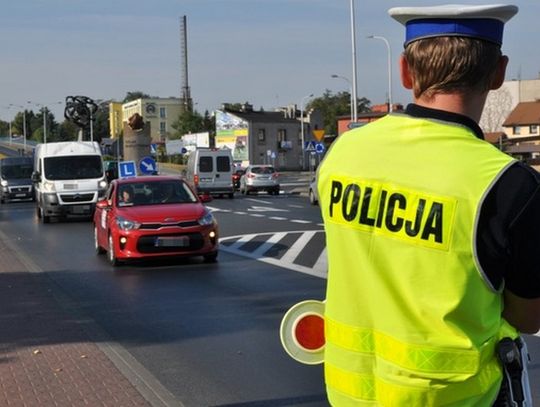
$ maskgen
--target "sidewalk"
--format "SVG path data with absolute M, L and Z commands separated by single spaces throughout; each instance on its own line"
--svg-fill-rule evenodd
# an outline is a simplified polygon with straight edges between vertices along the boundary
M 152 406 L 96 344 L 90 340 L 84 328 L 84 322 L 64 309 L 54 296 L 54 287 L 44 274 L 29 271 L 15 250 L 4 239 L 0 232 L 0 406 L 46 407 L 51 406 L 102 406 Z

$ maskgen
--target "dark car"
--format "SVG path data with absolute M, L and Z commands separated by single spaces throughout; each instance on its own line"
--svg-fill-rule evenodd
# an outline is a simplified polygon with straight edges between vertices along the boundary
M 35 199 L 33 184 L 31 177 L 33 170 L 33 161 L 31 157 L 7 157 L 0 160 L 0 202 L 4 203 L 13 200 L 24 200 Z

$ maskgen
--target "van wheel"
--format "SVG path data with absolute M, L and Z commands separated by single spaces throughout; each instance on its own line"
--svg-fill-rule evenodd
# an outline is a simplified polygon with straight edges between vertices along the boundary
M 46 224 L 50 223 L 50 216 L 45 215 L 45 214 L 43 210 L 44 209 L 40 209 L 40 217 L 42 221 L 42 223 Z

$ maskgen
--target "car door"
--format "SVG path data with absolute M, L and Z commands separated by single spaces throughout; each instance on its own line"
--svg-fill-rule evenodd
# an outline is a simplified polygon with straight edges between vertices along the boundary
M 110 222 L 113 216 L 114 208 L 116 204 L 116 200 L 114 198 L 116 195 L 117 183 L 113 181 L 110 185 L 107 191 L 105 199 L 106 199 L 108 204 L 106 209 L 96 208 L 96 225 L 98 233 L 98 238 L 99 242 L 102 247 L 107 247 L 108 243 L 108 231 Z

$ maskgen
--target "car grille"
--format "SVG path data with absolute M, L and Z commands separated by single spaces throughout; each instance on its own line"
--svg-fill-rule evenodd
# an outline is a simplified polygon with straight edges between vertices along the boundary
M 199 233 L 191 233 L 187 234 L 181 234 L 165 235 L 168 236 L 189 236 L 189 245 L 185 247 L 162 247 L 164 246 L 156 247 L 155 242 L 159 235 L 155 235 L 143 236 L 138 239 L 137 246 L 137 250 L 141 253 L 160 253 L 183 252 L 188 252 L 200 250 L 204 245 L 204 237 Z
M 149 230 L 156 230 L 161 228 L 174 227 L 186 228 L 190 227 L 199 226 L 199 223 L 196 221 L 181 221 L 183 222 L 173 223 L 143 223 L 140 227 L 140 229 Z
M 85 194 L 61 194 L 60 197 L 63 202 L 70 203 L 86 202 L 91 201 L 94 199 L 94 193 L 87 193 Z
M 12 187 L 9 187 L 9 192 L 14 193 L 23 193 L 30 192 L 31 190 L 31 186 L 16 186 Z

